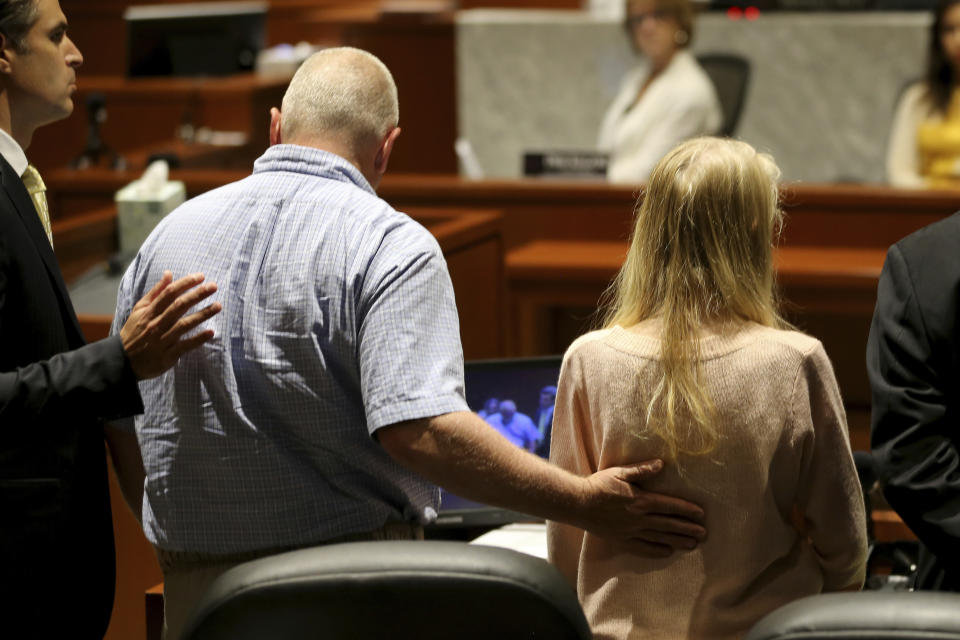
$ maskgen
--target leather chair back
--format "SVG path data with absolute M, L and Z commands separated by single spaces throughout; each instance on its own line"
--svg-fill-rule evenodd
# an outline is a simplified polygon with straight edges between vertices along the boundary
M 723 122 L 718 135 L 729 137 L 735 133 L 743 108 L 751 74 L 751 65 L 747 59 L 737 55 L 727 54 L 704 54 L 696 56 L 698 62 L 710 78 L 714 84 L 723 114 Z
M 795 601 L 769 614 L 752 628 L 744 640 L 960 640 L 960 593 L 874 591 L 870 592 L 824 594 Z
M 390 541 L 346 543 L 305 549 L 248 562 L 225 573 L 210 587 L 188 626 L 185 640 L 310 639 L 384 638 L 417 640 L 542 638 L 553 640 L 590 640 L 590 631 L 573 589 L 553 566 L 538 558 L 505 549 L 442 541 Z

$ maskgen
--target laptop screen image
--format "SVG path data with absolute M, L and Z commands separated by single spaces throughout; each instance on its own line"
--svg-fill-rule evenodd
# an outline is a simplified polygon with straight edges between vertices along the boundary
M 554 402 L 562 357 L 558 356 L 471 361 L 465 362 L 465 389 L 468 406 L 516 446 L 521 447 L 543 458 L 548 458 Z M 441 489 L 441 500 L 436 527 L 460 527 L 493 526 L 507 523 L 537 521 L 535 517 L 471 501 Z

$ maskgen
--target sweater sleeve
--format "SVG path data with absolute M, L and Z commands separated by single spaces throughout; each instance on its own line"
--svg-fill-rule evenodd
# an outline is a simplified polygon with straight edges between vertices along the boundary
M 864 501 L 852 455 L 844 410 L 832 366 L 819 341 L 813 350 L 805 354 L 794 387 L 791 412 L 792 427 L 802 436 L 801 467 L 797 496 L 797 505 L 803 515 L 808 537 L 818 557 L 823 573 L 825 591 L 832 591 L 862 583 L 865 578 L 867 544 Z
M 586 476 L 596 471 L 596 462 L 589 457 L 587 443 L 593 439 L 592 428 L 582 389 L 584 380 L 582 366 L 578 353 L 571 348 L 565 357 L 561 370 L 556 397 L 552 430 L 550 454 L 550 462 L 577 475 Z M 547 523 L 548 558 L 555 565 L 575 588 L 577 583 L 579 560 L 585 532 L 573 526 L 551 521 Z

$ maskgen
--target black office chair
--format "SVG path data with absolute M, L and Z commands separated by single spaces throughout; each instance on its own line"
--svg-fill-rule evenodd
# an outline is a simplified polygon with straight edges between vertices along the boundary
M 718 135 L 729 137 L 733 135 L 737 128 L 744 104 L 751 72 L 750 62 L 745 58 L 736 55 L 715 53 L 698 55 L 696 59 L 714 84 L 723 114 L 723 122 Z
M 808 597 L 789 604 L 769 614 L 754 626 L 743 640 L 960 640 L 960 594 L 936 592 L 903 592 L 875 591 L 870 592 L 827 594 Z
M 556 569 L 543 560 L 510 550 L 444 541 L 392 541 L 347 543 L 300 550 L 249 562 L 230 570 L 214 582 L 189 623 L 185 640 L 319 639 L 330 640 L 363 639 L 473 640 L 510 639 L 590 640 L 590 630 L 573 590 Z

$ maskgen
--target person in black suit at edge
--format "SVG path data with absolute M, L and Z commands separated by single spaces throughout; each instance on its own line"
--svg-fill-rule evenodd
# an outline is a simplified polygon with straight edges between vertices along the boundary
M 131 415 L 143 411 L 136 380 L 156 376 L 172 366 L 181 355 L 213 337 L 212 331 L 190 332 L 221 309 L 218 302 L 187 313 L 217 289 L 197 273 L 174 281 L 169 271 L 140 302 L 118 336 L 86 345 L 53 252 L 43 186 L 24 156 L 36 128 L 70 115 L 81 53 L 66 35 L 67 22 L 57 0 L 0 0 L 0 385 L 0 636 L 14 638 L 103 638 L 113 603 L 115 562 L 106 469 L 103 420 Z M 137 446 L 121 436 L 110 438 L 110 448 Z
M 960 212 L 911 234 L 889 249 L 879 282 L 877 301 L 868 342 L 867 367 L 872 390 L 872 419 L 871 446 L 886 499 L 921 541 L 915 588 L 960 592 L 960 388 L 960 236 Z

